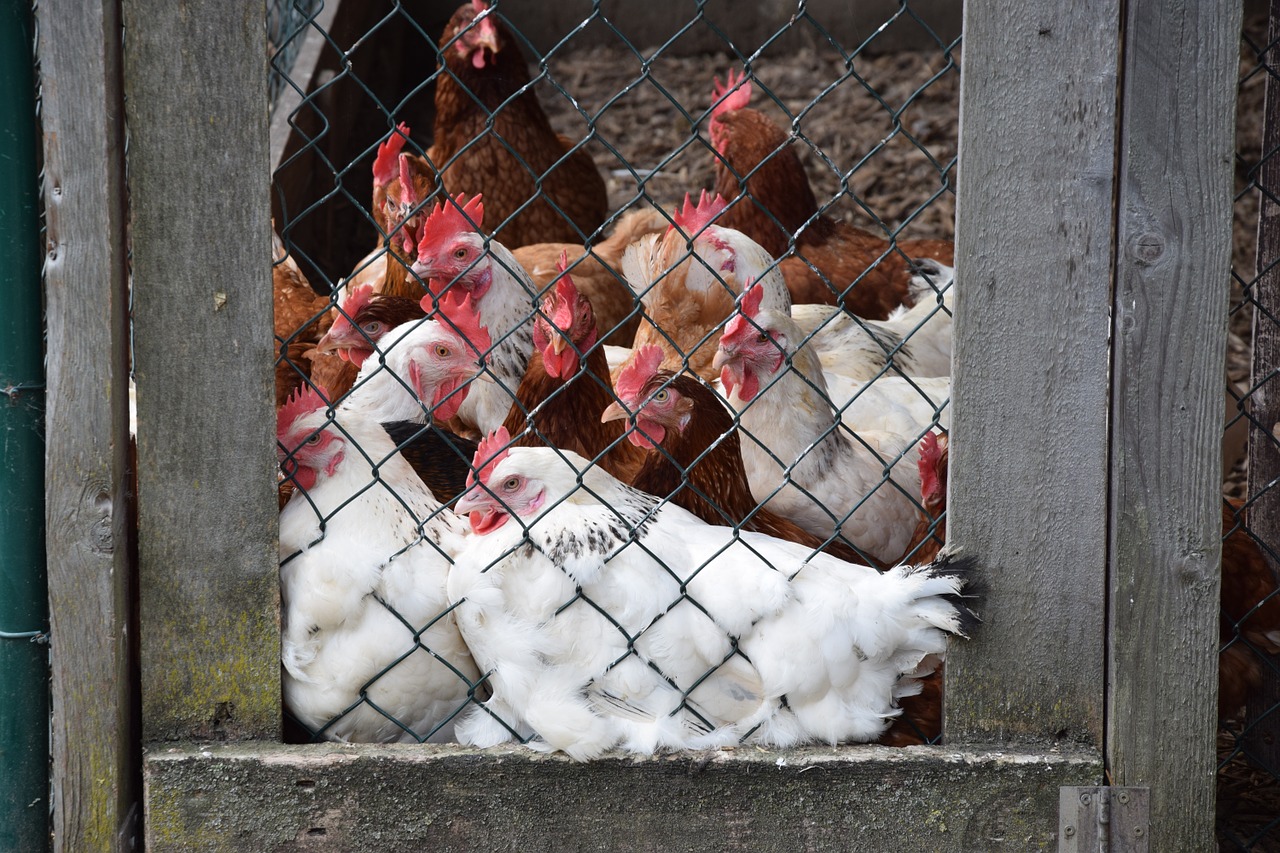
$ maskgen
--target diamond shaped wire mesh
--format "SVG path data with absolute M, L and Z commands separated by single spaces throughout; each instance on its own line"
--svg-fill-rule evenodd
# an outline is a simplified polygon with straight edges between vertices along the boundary
M 653 639 L 675 622 L 715 621 L 705 588 L 724 559 L 769 559 L 737 531 L 753 527 L 773 506 L 805 506 L 823 516 L 815 544 L 878 566 L 936 553 L 944 530 L 941 501 L 922 506 L 920 441 L 950 420 L 945 373 L 912 375 L 910 366 L 943 337 L 949 366 L 950 275 L 959 41 L 941 38 L 907 1 L 860 42 L 845 45 L 803 5 L 747 44 L 729 37 L 730 4 L 699 3 L 672 20 L 664 38 L 637 44 L 598 2 L 559 34 L 529 36 L 499 1 L 489 13 L 507 27 L 528 68 L 494 84 L 441 60 L 467 48 L 485 16 L 453 36 L 445 27 L 455 8 L 426 2 L 347 4 L 322 28 L 319 0 L 290 0 L 271 6 L 273 80 L 297 96 L 273 179 L 278 403 L 294 392 L 281 442 L 285 494 L 295 492 L 282 518 L 282 580 L 285 602 L 285 693 L 292 739 L 439 741 L 498 688 L 495 677 L 445 636 L 464 603 L 440 579 L 429 594 L 410 590 L 413 577 L 447 575 L 450 545 L 467 523 L 446 509 L 477 476 L 471 459 L 483 434 L 454 404 L 490 384 L 515 399 L 523 388 L 533 322 L 557 323 L 553 301 L 559 254 L 593 303 L 599 337 L 567 344 L 578 364 L 596 364 L 578 384 L 563 382 L 535 402 L 517 401 L 511 415 L 557 458 L 580 468 L 570 499 L 600 503 L 602 529 L 618 534 L 607 560 L 639 554 L 657 561 L 653 601 L 635 609 L 602 598 L 566 568 L 554 619 L 599 632 L 599 685 L 656 677 L 675 699 L 668 715 L 702 733 L 723 725 L 704 710 L 708 684 L 751 663 L 734 632 L 721 629 L 713 660 L 694 673 L 658 659 Z M 643 338 L 674 354 L 685 373 L 660 374 L 647 396 L 711 393 L 691 375 L 697 358 L 710 361 L 730 317 L 706 325 L 675 323 L 650 298 L 678 276 L 703 276 L 734 301 L 745 284 L 698 248 L 706 233 L 678 214 L 685 194 L 726 186 L 734 209 L 790 237 L 757 269 L 758 279 L 815 280 L 826 302 L 862 297 L 895 269 L 919 310 L 879 326 L 838 310 L 817 313 L 786 346 L 774 344 L 781 368 L 737 411 L 706 403 L 726 424 L 706 446 L 680 456 L 649 432 L 650 455 L 668 462 L 651 497 L 636 491 L 633 505 L 609 505 L 609 483 L 588 482 L 575 450 L 596 470 L 636 455 L 638 419 L 603 444 L 568 446 L 550 425 L 553 410 L 576 417 L 584 430 L 618 399 L 619 363 L 603 365 L 604 344 L 628 347 Z M 516 325 L 489 323 L 478 376 L 466 306 L 443 307 L 469 275 L 512 276 L 523 266 L 536 284 Z M 713 80 L 744 71 L 752 86 L 750 104 L 778 129 L 756 162 L 730 156 L 715 141 Z M 699 565 L 668 565 L 641 535 L 670 502 L 698 505 L 733 533 Z M 436 278 L 421 272 L 436 205 L 486 234 L 477 250 Z M 647 280 L 621 275 L 617 232 L 664 235 L 676 224 L 688 236 Z M 457 347 L 473 369 L 431 399 L 419 400 L 423 379 L 410 353 L 420 346 Z M 828 362 L 803 373 L 799 353 L 836 334 L 859 342 L 862 373 L 829 390 Z M 748 508 L 733 506 L 724 486 L 694 472 L 713 469 L 733 436 L 750 471 L 772 473 L 751 481 Z M 937 739 L 938 676 L 886 735 L 889 744 Z M 840 229 L 831 222 L 851 223 L 871 234 L 857 270 L 834 272 L 822 241 L 802 237 Z M 525 526 L 518 507 L 503 505 L 524 537 L 495 560 L 542 556 L 569 567 L 583 541 L 543 541 Z M 531 738 L 519 711 L 489 700 L 484 731 L 492 741 Z M 774 401 L 787 389 L 823 411 L 780 438 Z M 864 484 L 829 507 L 831 490 L 802 472 L 855 464 Z M 356 665 L 332 640 L 362 618 L 384 626 Z M 316 347 L 326 329 L 340 329 L 368 357 L 358 367 Z M 800 194 L 799 181 L 812 187 L 812 200 L 796 222 L 784 221 L 777 192 Z M 549 157 L 526 137 L 539 112 L 563 141 Z M 589 188 L 599 175 L 608 202 L 597 215 L 584 214 L 575 193 Z M 484 184 L 484 211 L 449 204 L 441 186 L 473 193 Z M 796 157 L 804 173 L 797 183 L 771 187 L 767 173 Z M 910 34 L 910 51 L 877 50 L 889 25 Z M 848 532 L 858 518 L 865 529 L 884 527 L 887 545 L 861 543 Z M 351 525 L 370 513 L 395 521 L 372 538 Z M 365 281 L 403 303 L 352 301 Z M 441 699 L 428 709 L 408 697 L 425 680 Z M 450 83 L 466 108 L 460 121 L 439 94 Z M 625 712 L 628 702 L 602 686 L 598 700 Z M 770 332 L 763 315 L 742 317 L 750 334 Z M 324 550 L 350 541 L 338 567 Z M 917 249 L 944 262 L 913 267 Z M 480 50 L 477 68 L 502 61 Z M 301 77 L 297 57 L 318 57 Z M 482 572 L 474 596 L 491 593 Z M 405 475 L 407 457 L 422 478 Z M 326 487 L 344 477 L 345 493 Z M 396 166 L 377 179 L 379 162 Z
M 1219 747 L 1218 838 L 1223 850 L 1280 850 L 1280 689 L 1280 594 L 1276 590 L 1277 557 L 1280 553 L 1280 507 L 1274 460 L 1280 439 L 1267 399 L 1274 395 L 1277 362 L 1274 342 L 1280 334 L 1280 318 L 1276 313 L 1278 285 L 1274 269 L 1280 258 L 1280 231 L 1273 212 L 1259 225 L 1260 199 L 1275 199 L 1278 191 L 1276 143 L 1280 126 L 1266 118 L 1266 102 L 1280 97 L 1273 35 L 1265 14 L 1247 17 L 1242 41 L 1237 126 L 1236 193 L 1224 452 L 1223 571 L 1219 697 Z

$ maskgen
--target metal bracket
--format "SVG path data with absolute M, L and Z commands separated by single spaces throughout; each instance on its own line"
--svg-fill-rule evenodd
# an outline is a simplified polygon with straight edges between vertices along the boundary
M 1058 853 L 1150 853 L 1149 787 L 1060 787 Z

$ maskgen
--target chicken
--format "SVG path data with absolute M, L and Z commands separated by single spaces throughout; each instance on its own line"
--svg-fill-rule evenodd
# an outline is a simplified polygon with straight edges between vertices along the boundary
M 570 450 L 600 465 L 616 477 L 629 481 L 645 461 L 645 451 L 624 440 L 622 424 L 601 422 L 596 416 L 615 400 L 603 345 L 598 344 L 598 332 L 591 301 L 576 288 L 574 278 L 567 273 L 567 257 L 562 257 L 559 279 L 544 298 L 533 332 L 535 350 L 503 427 L 517 436 L 516 445 L 532 447 L 552 446 Z
M 410 132 L 408 126 L 402 122 L 380 146 L 373 168 L 374 186 L 372 213 L 380 232 L 380 247 L 385 246 L 387 250 L 382 260 L 383 278 L 376 291 L 385 295 L 420 300 L 423 294 L 423 286 L 408 272 L 415 257 L 415 248 L 422 236 L 425 214 L 423 203 L 435 193 L 436 173 L 428 160 L 402 150 Z
M 630 211 L 620 218 L 609 237 L 593 244 L 585 252 L 580 244 L 543 243 L 524 246 L 514 250 L 513 255 L 529 274 L 541 294 L 559 277 L 558 262 L 565 253 L 573 260 L 569 270 L 574 276 L 578 289 L 588 297 L 595 311 L 597 323 L 605 344 L 626 347 L 631 347 L 640 319 L 635 297 L 621 273 L 622 254 L 627 247 L 644 235 L 663 231 L 668 225 L 666 218 L 654 209 Z
M 351 392 L 340 402 L 339 411 L 360 414 L 377 423 L 404 421 L 426 423 L 432 419 L 442 424 L 454 417 L 473 389 L 491 384 L 473 381 L 484 369 L 483 355 L 492 345 L 470 296 L 451 295 L 441 300 L 441 315 L 448 311 L 447 319 L 424 319 L 407 323 L 388 332 L 376 346 L 381 358 L 366 358 Z
M 692 377 L 659 369 L 663 353 L 655 346 L 647 346 L 638 351 L 635 359 L 620 373 L 616 385 L 619 401 L 607 406 L 601 420 L 629 419 L 632 423 L 627 439 L 638 447 L 662 449 L 648 454 L 642 468 L 629 483 L 635 488 L 679 505 L 709 524 L 735 526 L 800 544 L 814 550 L 823 550 L 849 562 L 866 564 L 870 561 L 842 540 L 819 537 L 757 503 L 751 492 L 741 454 L 740 441 L 732 418 L 714 392 Z
M 538 243 L 569 242 L 580 245 L 602 225 L 608 212 L 607 188 L 587 150 L 556 134 L 540 105 L 518 42 L 508 27 L 483 0 L 474 0 L 458 8 L 444 29 L 438 48 L 445 67 L 436 78 L 434 136 L 427 158 L 439 169 L 443 186 L 449 194 L 484 195 L 497 236 L 510 248 Z
M 1231 718 L 1245 705 L 1251 693 L 1261 686 L 1264 662 L 1261 655 L 1280 655 L 1280 595 L 1270 565 L 1244 525 L 1243 504 L 1238 501 L 1224 501 L 1220 632 L 1223 648 L 1219 661 L 1219 714 L 1224 718 Z
M 794 254 L 784 257 L 779 266 L 795 303 L 843 304 L 845 309 L 865 319 L 883 319 L 909 298 L 910 257 L 931 258 L 951 263 L 953 243 L 940 240 L 888 240 L 820 213 L 803 167 L 790 147 L 792 137 L 763 114 L 748 107 L 752 87 L 749 80 L 731 73 L 722 87 L 717 79 L 709 131 L 714 152 L 716 178 L 715 191 L 731 203 L 717 221 L 721 225 L 743 232 L 777 258 L 789 254 L 794 237 Z
M 312 389 L 300 389 L 279 412 L 278 435 L 282 465 L 299 488 L 280 516 L 283 694 L 286 708 L 312 731 L 330 740 L 368 742 L 446 741 L 453 738 L 453 718 L 478 682 L 479 673 L 447 606 L 445 585 L 451 559 L 464 546 L 465 528 L 453 513 L 441 508 L 377 423 L 350 413 L 328 414 L 328 402 Z
M 375 293 L 372 286 L 366 284 L 349 290 L 329 330 L 320 340 L 309 355 L 313 382 L 328 389 L 333 399 L 339 399 L 350 390 L 364 361 L 374 353 L 376 344 L 392 329 L 425 316 L 418 299 Z
M 930 259 L 916 260 L 911 283 L 913 307 L 895 309 L 887 321 L 863 320 L 835 306 L 813 305 L 792 305 L 791 316 L 803 330 L 814 335 L 812 343 L 817 348 L 823 370 L 862 383 L 886 374 L 916 377 L 945 377 L 951 374 L 952 320 L 955 296 L 955 270 Z
M 915 495 L 920 493 L 916 442 L 926 428 L 903 433 L 863 429 L 845 413 L 843 422 L 830 405 L 823 374 L 812 347 L 796 345 L 803 335 L 787 315 L 761 307 L 761 293 L 753 286 L 743 296 L 740 310 L 726 326 L 712 365 L 718 369 L 728 402 L 740 413 L 740 429 L 745 433 L 742 453 L 753 495 L 774 511 L 824 539 L 837 533 L 884 564 L 891 564 L 902 557 L 916 523 Z
M 447 289 L 467 292 L 478 309 L 481 323 L 494 343 L 492 351 L 483 351 L 495 381 L 475 387 L 458 413 L 459 421 L 485 434 L 505 422 L 533 349 L 532 326 L 537 290 L 529 276 L 503 244 L 482 234 L 485 208 L 480 196 L 468 200 L 461 195 L 436 205 L 426 221 L 413 271 L 428 286 L 429 294 L 423 298 L 424 311 L 432 309 Z M 443 315 L 448 319 L 448 311 L 442 308 Z
M 946 561 L 923 567 L 900 566 L 883 574 L 769 536 L 705 524 L 691 514 L 619 482 L 577 455 L 544 448 L 506 448 L 508 436 L 500 430 L 480 444 L 473 487 L 458 500 L 458 511 L 469 512 L 474 538 L 456 561 L 447 586 L 463 636 L 494 690 L 484 706 L 470 708 L 456 726 L 459 739 L 480 747 L 529 736 L 534 748 L 565 751 L 574 760 L 590 760 L 615 747 L 643 755 L 664 748 L 707 748 L 749 742 L 776 747 L 875 740 L 898 713 L 896 698 L 916 691 L 926 658 L 944 653 L 948 635 L 968 635 L 977 618 L 960 600 L 970 565 Z
M 641 300 L 645 312 L 634 340 L 634 349 L 656 344 L 664 353 L 663 367 L 675 371 L 687 369 L 711 382 L 716 373 L 712 367 L 718 331 L 735 309 L 735 298 L 754 280 L 762 290 L 766 307 L 789 314 L 791 298 L 768 253 L 744 234 L 712 223 L 724 210 L 724 201 L 702 193 L 695 207 L 687 194 L 682 208 L 673 215 L 674 225 L 663 235 L 650 234 L 629 246 L 623 257 L 623 271 L 634 292 Z
M 283 404 L 293 390 L 303 384 L 310 374 L 310 364 L 304 355 L 327 329 L 329 325 L 326 314 L 330 306 L 329 299 L 316 293 L 305 278 L 278 236 L 273 232 L 273 264 L 272 269 L 274 320 L 274 332 L 278 347 L 278 356 L 275 369 L 275 394 L 277 407 Z

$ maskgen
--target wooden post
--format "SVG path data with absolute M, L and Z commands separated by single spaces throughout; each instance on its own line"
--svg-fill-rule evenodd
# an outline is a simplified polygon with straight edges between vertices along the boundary
M 1129 0 L 1127 16 L 1119 175 L 1113 375 L 1107 764 L 1113 785 L 1151 786 L 1151 850 L 1212 850 L 1214 846 L 1216 700 L 1221 534 L 1222 379 L 1225 359 L 1232 220 L 1232 175 L 1241 3 L 1186 4 L 1172 0 Z
M 129 451 L 126 232 L 119 17 L 117 4 L 43 0 L 38 6 L 47 233 L 46 277 L 47 365 L 46 541 L 53 655 L 52 697 L 53 839 L 55 851 L 134 850 L 140 782 L 129 611 L 132 588 L 132 519 L 127 457 Z
M 133 282 L 137 395 L 143 733 L 145 742 L 190 738 L 278 738 L 280 726 L 277 537 L 272 379 L 273 347 L 270 254 L 267 70 L 264 0 L 239 0 L 195 6 L 158 0 L 126 0 L 123 4 L 133 250 Z
M 1249 510 L 1246 524 L 1260 543 L 1280 581 L 1280 486 L 1274 485 L 1280 476 L 1280 433 L 1274 428 L 1280 421 L 1280 324 L 1273 320 L 1280 314 L 1280 204 L 1276 200 L 1280 191 L 1280 156 L 1275 153 L 1280 143 L 1280 84 L 1273 73 L 1267 77 L 1261 165 L 1257 182 L 1261 190 L 1256 253 L 1256 280 L 1252 288 L 1254 303 L 1252 384 L 1255 389 L 1248 399 L 1252 417 L 1249 434 L 1248 485 Z M 1280 679 L 1267 678 L 1246 706 L 1246 717 L 1250 724 L 1243 740 L 1250 756 L 1280 773 L 1280 714 L 1272 710 L 1280 701 Z M 1274 45 L 1280 36 L 1280 0 L 1272 0 L 1268 42 L 1272 46 L 1263 59 L 1273 70 L 1280 61 L 1280 49 Z
M 1073 743 L 1101 748 L 1103 727 L 1108 365 L 1119 2 L 1061 3 L 1054 0 L 991 0 L 965 4 L 965 60 L 962 80 L 956 260 L 958 268 L 948 541 L 980 559 L 989 592 L 981 608 L 984 623 L 973 641 L 954 644 L 947 665 L 945 734 L 950 743 L 1052 744 Z

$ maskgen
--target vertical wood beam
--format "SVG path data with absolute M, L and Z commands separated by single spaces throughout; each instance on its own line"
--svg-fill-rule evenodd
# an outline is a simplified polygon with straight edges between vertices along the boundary
M 1241 17 L 1241 2 L 1201 4 L 1175 0 L 1128 0 L 1119 165 L 1114 354 L 1113 364 L 1107 765 L 1114 785 L 1151 787 L 1151 850 L 1212 850 L 1214 845 L 1216 699 L 1221 537 L 1222 378 L 1225 365 L 1230 272 L 1235 111 Z
M 280 726 L 277 543 L 272 375 L 273 350 L 268 183 L 270 178 L 264 0 L 193 4 L 156 0 L 123 0 L 132 236 L 138 435 L 143 732 L 144 742 L 191 738 L 278 738 Z
M 47 346 L 46 483 L 46 541 L 52 638 L 52 698 L 53 842 L 55 851 L 132 850 L 140 783 L 129 611 L 132 585 L 129 449 L 127 264 L 119 4 L 42 0 L 37 6 L 44 148 L 44 197 L 47 219 L 46 289 Z
M 949 540 L 980 560 L 988 593 L 981 609 L 984 623 L 971 642 L 954 644 L 947 665 L 945 732 L 951 743 L 1043 744 L 1069 742 L 1101 747 L 1103 726 L 1108 377 L 1119 2 L 990 0 L 965 3 L 956 248 L 958 299 L 955 313 Z

